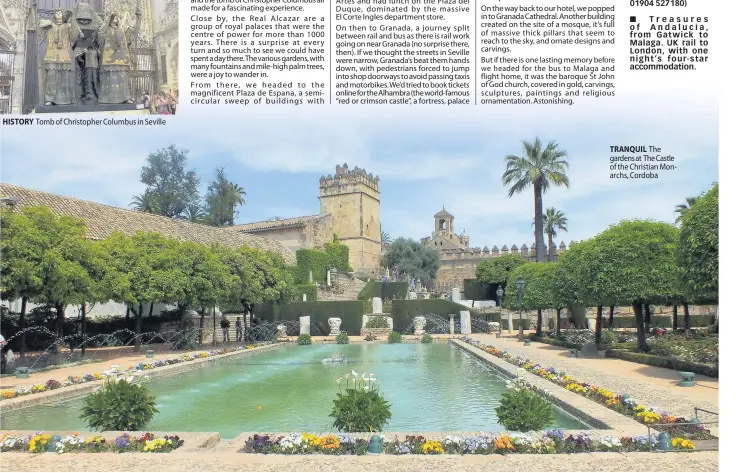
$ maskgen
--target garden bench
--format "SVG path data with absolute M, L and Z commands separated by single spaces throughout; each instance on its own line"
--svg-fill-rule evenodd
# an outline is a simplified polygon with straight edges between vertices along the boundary
M 576 348 L 570 348 L 569 351 L 571 355 L 572 356 L 577 358 L 579 350 Z
M 694 379 L 695 373 L 691 372 L 679 372 L 680 379 L 679 386 L 684 387 L 691 387 L 695 386 L 695 381 Z

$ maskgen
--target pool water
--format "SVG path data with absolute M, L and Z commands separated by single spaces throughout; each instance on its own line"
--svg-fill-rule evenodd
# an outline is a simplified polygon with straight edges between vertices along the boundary
M 502 393 L 506 390 L 505 381 L 485 365 L 460 349 L 446 343 L 429 344 L 370 344 L 291 346 L 268 351 L 258 355 L 232 359 L 169 377 L 155 378 L 149 385 L 157 400 L 158 413 L 147 427 L 148 430 L 179 432 L 184 431 L 217 432 L 224 438 L 233 438 L 241 432 L 335 431 L 329 416 L 338 388 L 336 379 L 353 370 L 359 373 L 375 373 L 380 384 L 380 389 L 391 406 L 392 417 L 386 431 L 403 432 L 476 431 L 502 431 L 494 410 Z M 85 424 L 79 417 L 83 398 L 9 412 L 1 417 L 2 429 L 61 430 L 85 430 Z M 586 425 L 557 409 L 555 428 L 584 429 Z M 347 363 L 324 364 L 320 361 L 337 353 L 347 356 Z

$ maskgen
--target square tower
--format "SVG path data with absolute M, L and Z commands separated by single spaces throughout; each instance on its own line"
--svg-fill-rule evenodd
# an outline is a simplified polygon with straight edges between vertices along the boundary
M 320 214 L 332 214 L 333 229 L 342 243 L 350 248 L 350 264 L 355 272 L 361 275 L 377 276 L 381 263 L 381 239 L 379 178 L 357 167 L 350 171 L 346 163 L 342 166 L 336 166 L 335 175 L 322 176 L 320 180 Z

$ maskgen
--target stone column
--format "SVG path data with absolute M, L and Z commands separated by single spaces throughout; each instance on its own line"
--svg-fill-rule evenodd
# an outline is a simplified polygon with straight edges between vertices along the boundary
M 329 269 L 327 272 L 327 286 L 331 286 L 331 272 Z
M 340 330 L 341 320 L 340 318 L 329 318 L 328 320 L 328 324 L 330 328 L 330 331 L 329 336 L 336 336 L 340 334 Z
M 310 316 L 303 316 L 301 317 L 300 318 L 300 335 L 301 335 L 305 334 L 310 335 L 310 325 L 311 321 Z
M 456 302 L 460 300 L 460 289 L 458 288 L 452 288 L 452 292 L 451 299 L 453 302 Z
M 468 335 L 472 333 L 471 324 L 470 311 L 460 311 L 461 330 L 461 334 Z
M 310 284 L 313 283 L 313 272 L 311 269 L 309 272 L 309 282 Z
M 380 297 L 373 297 L 372 300 L 372 313 L 375 314 L 379 314 L 383 313 L 382 302 L 382 301 Z
M 512 313 L 511 311 L 507 309 L 508 327 L 509 333 L 512 333 L 513 331 L 512 317 Z
M 303 301 L 307 301 L 307 295 L 305 294 L 303 294 L 303 299 L 302 299 Z
M 454 335 L 455 331 L 455 327 L 454 322 L 455 314 L 450 314 L 449 317 L 450 317 L 449 324 L 449 331 L 450 335 Z

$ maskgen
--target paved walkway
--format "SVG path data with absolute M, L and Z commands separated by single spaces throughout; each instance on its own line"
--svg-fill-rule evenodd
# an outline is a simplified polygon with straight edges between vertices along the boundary
M 534 342 L 528 347 L 517 341 L 516 336 L 510 337 L 504 333 L 504 338 L 495 338 L 495 335 L 481 334 L 473 334 L 472 338 L 519 356 L 528 358 L 542 365 L 564 371 L 578 380 L 609 389 L 616 393 L 627 393 L 642 404 L 663 409 L 672 415 L 679 416 L 689 419 L 693 417 L 695 407 L 703 408 L 718 413 L 718 404 L 719 384 L 718 379 L 696 375 L 696 387 L 678 387 L 679 376 L 677 371 L 610 358 L 574 358 L 566 348 Z M 717 420 L 703 413 L 701 421 Z
M 390 471 L 641 471 L 718 471 L 718 452 L 660 453 L 610 453 L 555 455 L 477 455 L 397 456 L 381 455 L 377 456 L 281 455 L 264 455 L 212 452 L 198 453 L 142 454 L 117 454 L 111 453 L 89 454 L 44 454 L 6 453 L 0 454 L 0 470 L 5 471 Z

